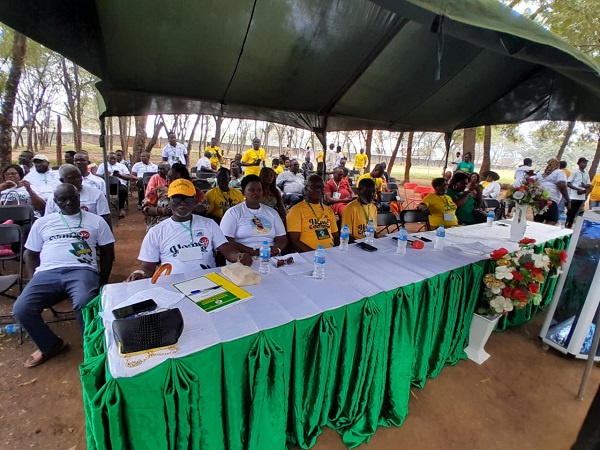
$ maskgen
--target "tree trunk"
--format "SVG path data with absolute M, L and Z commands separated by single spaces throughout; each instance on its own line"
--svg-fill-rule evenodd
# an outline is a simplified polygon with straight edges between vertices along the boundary
M 392 152 L 389 163 L 387 168 L 387 172 L 391 175 L 392 171 L 398 151 L 400 147 L 401 143 L 403 139 L 404 132 L 400 132 L 398 136 L 394 150 Z
M 466 153 L 470 153 L 472 158 L 471 157 L 471 161 L 474 165 L 476 160 L 475 155 L 476 133 L 476 128 L 464 128 L 463 149 L 463 158 Z
M 26 52 L 27 38 L 21 33 L 15 32 L 13 42 L 10 71 L 6 80 L 0 117 L 0 167 L 11 163 L 12 155 L 11 135 L 12 131 L 13 114 L 19 83 L 24 66 L 25 56 Z
M 159 136 L 160 131 L 164 126 L 166 130 L 166 127 L 162 116 L 155 116 L 153 136 L 151 138 L 148 142 L 145 149 L 146 152 L 150 153 L 156 144 Z M 188 155 L 190 150 L 190 146 L 188 149 Z M 191 143 L 191 137 L 190 140 Z
M 412 156 L 412 151 L 414 132 L 409 132 L 407 145 L 406 154 L 405 168 L 403 184 L 410 182 L 410 171 L 412 164 L 411 158 Z
M 564 152 L 569 142 L 573 132 L 575 125 L 575 121 L 569 121 L 567 127 L 565 131 L 564 137 L 556 157 L 559 161 L 562 160 Z
M 491 126 L 487 125 L 484 128 L 484 133 L 483 150 L 482 161 L 480 171 L 480 175 L 487 171 L 491 170 L 491 145 L 492 133 Z
M 59 166 L 62 165 L 63 158 L 62 155 L 62 126 L 61 119 L 60 115 L 57 115 L 57 126 L 56 147 L 56 152 L 57 162 Z
M 129 139 L 130 123 L 130 117 L 118 117 L 119 125 L 119 132 L 120 136 L 121 148 L 124 152 L 127 152 Z
M 61 80 L 67 97 L 66 109 L 73 128 L 73 136 L 75 151 L 82 151 L 82 113 L 83 107 L 81 103 L 81 85 L 79 77 L 79 69 L 77 65 L 71 62 L 73 69 L 73 74 L 70 73 L 66 58 L 62 57 L 61 59 L 63 74 L 63 79 Z
M 135 131 L 136 131 L 134 143 L 132 150 L 131 164 L 134 164 L 140 161 L 140 156 L 142 152 L 146 150 L 146 130 L 147 116 L 135 116 L 134 123 L 135 121 Z
M 191 155 L 192 149 L 192 145 L 197 126 L 200 121 L 202 115 L 198 114 L 196 119 L 193 125 L 190 136 L 189 138 L 187 147 L 188 155 Z M 200 147 L 199 151 L 200 153 L 200 157 L 202 157 L 202 151 Z
M 368 162 L 366 167 L 365 168 L 365 173 L 370 172 L 371 168 L 371 148 L 373 135 L 373 131 L 372 130 L 368 130 L 366 135 L 365 152 L 368 158 Z
M 597 171 L 598 166 L 600 159 L 600 131 L 599 133 L 596 150 L 590 167 L 589 172 L 590 179 L 593 179 Z
M 215 133 L 215 137 L 220 144 L 221 136 L 221 129 L 223 121 L 223 116 L 213 116 L 213 117 L 215 121 L 215 128 L 216 126 Z

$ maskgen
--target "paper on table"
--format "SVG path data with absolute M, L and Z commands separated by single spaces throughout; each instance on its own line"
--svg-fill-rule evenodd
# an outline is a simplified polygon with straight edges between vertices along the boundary
M 294 263 L 290 265 L 285 265 L 279 268 L 275 268 L 272 270 L 281 270 L 288 275 L 296 275 L 304 273 L 312 272 L 313 266 L 309 263 L 297 253 L 293 253 L 284 256 L 283 258 L 290 258 L 290 257 L 294 259 Z
M 179 293 L 167 290 L 161 287 L 156 287 L 138 292 L 122 302 L 116 305 L 110 310 L 100 312 L 99 314 L 103 319 L 111 321 L 115 319 L 112 313 L 113 310 L 119 308 L 150 299 L 154 300 L 157 304 L 157 308 L 169 308 L 176 303 L 183 299 L 183 295 Z
M 478 255 L 491 254 L 495 249 L 484 244 L 478 241 L 474 242 L 465 243 L 465 242 L 459 244 L 457 243 L 448 243 L 447 246 L 461 251 L 461 252 L 469 254 Z
M 250 299 L 252 295 L 222 276 L 216 273 L 209 273 L 202 277 L 199 277 L 173 284 L 174 287 L 179 290 L 188 298 L 198 305 L 200 308 L 209 313 L 226 308 L 237 302 Z

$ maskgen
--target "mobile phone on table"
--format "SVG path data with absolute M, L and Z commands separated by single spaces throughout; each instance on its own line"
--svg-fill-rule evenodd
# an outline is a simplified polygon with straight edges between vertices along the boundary
M 377 248 L 368 244 L 364 242 L 360 242 L 356 244 L 357 246 L 358 247 L 366 251 L 371 252 L 377 251 Z
M 113 315 L 116 319 L 120 319 L 128 317 L 139 313 L 151 311 L 157 308 L 157 305 L 153 299 L 149 299 L 140 302 L 113 310 Z

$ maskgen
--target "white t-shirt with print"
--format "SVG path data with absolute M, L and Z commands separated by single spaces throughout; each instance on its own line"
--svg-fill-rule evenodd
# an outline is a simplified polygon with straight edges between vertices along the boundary
M 199 172 L 203 168 L 207 169 L 211 169 L 211 166 L 210 159 L 204 156 L 198 160 L 197 165 L 197 169 Z
M 561 201 L 562 195 L 556 185 L 561 181 L 566 183 L 567 179 L 566 175 L 561 169 L 557 169 L 544 178 L 543 176 L 544 170 L 539 171 L 537 174 L 537 179 L 544 189 L 548 191 L 550 195 L 551 200 L 557 203 Z
M 583 172 L 578 169 L 572 173 L 568 180 L 573 186 L 578 187 L 585 188 L 583 187 L 590 184 L 590 179 L 589 175 L 585 172 Z M 577 190 L 569 188 L 569 195 L 571 200 L 585 200 L 587 194 L 578 194 Z
M 270 246 L 272 246 L 275 238 L 286 234 L 286 229 L 279 215 L 276 210 L 267 206 L 261 204 L 258 210 L 251 209 L 243 202 L 227 210 L 222 219 L 220 225 L 225 236 L 234 238 L 236 242 L 251 248 L 259 248 L 263 241 L 268 241 Z
M 104 179 L 100 177 L 90 173 L 85 177 L 82 177 L 82 184 L 88 186 L 98 189 L 104 193 L 105 195 L 106 193 L 106 184 Z
M 81 210 L 90 212 L 90 213 L 102 216 L 103 215 L 110 215 L 110 210 L 108 202 L 104 194 L 98 189 L 91 187 L 82 184 L 82 189 L 79 193 Z M 46 203 L 45 215 L 61 211 L 60 209 L 56 204 L 53 197 L 50 197 Z
M 174 148 L 171 144 L 168 144 L 163 148 L 162 153 L 162 157 L 167 159 L 168 162 L 171 166 L 176 163 L 180 163 L 186 165 L 187 148 L 183 145 L 178 142 Z
M 135 173 L 138 178 L 143 178 L 144 173 L 157 173 L 158 171 L 158 167 L 156 164 L 152 163 L 147 164 L 147 165 L 142 162 L 138 162 L 133 165 L 133 166 L 131 170 L 132 173 Z
M 25 187 L 20 187 L 16 188 L 12 188 L 3 190 L 0 194 L 0 205 L 11 205 L 26 204 L 30 206 L 32 205 L 32 203 L 30 195 Z
M 31 168 L 33 169 L 22 179 L 29 182 L 31 186 L 38 195 L 46 201 L 54 195 L 54 190 L 58 184 L 60 184 L 58 171 L 49 170 L 43 174 L 36 171 L 35 167 Z
M 62 215 L 55 213 L 42 217 L 33 223 L 25 246 L 28 250 L 40 253 L 40 265 L 35 272 L 39 272 L 58 268 L 71 267 L 80 269 L 87 268 L 98 271 L 96 259 L 96 245 L 107 245 L 114 242 L 114 237 L 106 221 L 100 217 L 82 210 L 80 214 L 70 215 Z
M 149 229 L 142 243 L 138 259 L 143 262 L 158 263 L 173 263 L 173 273 L 183 273 L 203 269 L 215 267 L 213 250 L 228 242 L 218 225 L 212 220 L 196 215 L 192 215 L 192 236 L 190 236 L 190 221 L 179 223 L 170 218 L 161 222 Z M 197 248 L 198 259 L 187 261 L 181 261 L 179 253 L 182 248 Z
M 111 177 L 116 170 L 122 175 L 129 175 L 130 173 L 128 168 L 122 163 L 117 162 L 113 165 L 107 164 L 109 174 Z M 96 173 L 98 177 L 103 176 L 104 174 L 104 164 L 100 164 Z M 124 185 L 128 185 L 128 180 L 123 179 L 119 177 L 119 182 Z

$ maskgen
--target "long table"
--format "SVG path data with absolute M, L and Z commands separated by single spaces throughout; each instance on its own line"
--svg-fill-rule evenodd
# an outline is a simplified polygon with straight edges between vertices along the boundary
M 337 429 L 346 445 L 352 448 L 368 440 L 378 426 L 401 425 L 407 414 L 411 384 L 422 388 L 427 378 L 437 376 L 444 366 L 464 359 L 471 319 L 481 293 L 481 279 L 488 269 L 487 255 L 464 254 L 459 248 L 477 240 L 495 249 L 501 246 L 513 251 L 517 244 L 507 242 L 508 228 L 496 225 L 491 229 L 477 225 L 448 231 L 446 249 L 436 252 L 429 243 L 423 251 L 409 248 L 405 256 L 395 254 L 395 241 L 387 237 L 376 241 L 379 252 L 367 253 L 351 245 L 347 253 L 335 248 L 327 250 L 327 277 L 320 281 L 301 274 L 289 276 L 277 268 L 258 285 L 247 287 L 254 298 L 209 315 L 187 300 L 178 300 L 171 283 L 199 274 L 176 275 L 160 280 L 156 286 L 171 292 L 184 316 L 185 326 L 176 354 L 153 357 L 136 367 L 127 367 L 118 353 L 111 331 L 110 311 L 138 291 L 151 288 L 147 280 L 105 286 L 101 295 L 85 308 L 84 361 L 80 367 L 89 448 L 241 448 L 272 449 L 292 446 L 311 448 L 324 425 Z M 527 235 L 536 239 L 539 246 L 566 247 L 571 232 L 530 222 Z M 552 297 L 553 286 L 544 290 L 545 302 Z M 310 261 L 312 253 L 301 255 Z

